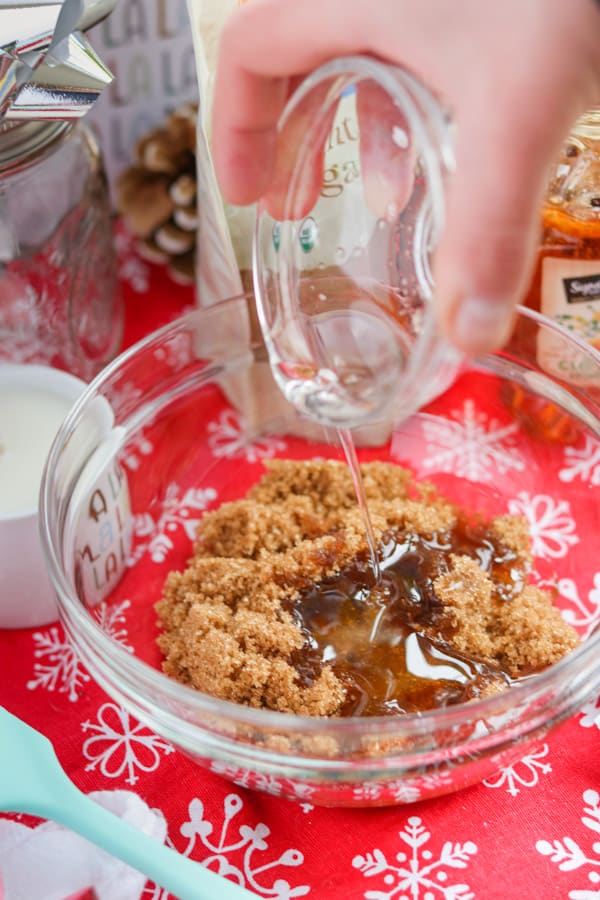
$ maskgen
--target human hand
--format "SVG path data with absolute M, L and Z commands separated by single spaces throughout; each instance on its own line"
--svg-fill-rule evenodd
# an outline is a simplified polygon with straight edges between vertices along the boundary
M 234 14 L 223 33 L 215 88 L 213 138 L 215 165 L 225 198 L 239 204 L 252 202 L 272 187 L 276 150 L 276 125 L 290 92 L 301 76 L 333 57 L 364 52 L 411 69 L 451 107 L 457 130 L 457 166 L 448 188 L 446 224 L 434 264 L 439 322 L 452 341 L 466 353 L 480 353 L 500 346 L 510 335 L 514 306 L 524 294 L 535 260 L 540 209 L 549 167 L 576 117 L 600 100 L 600 4 L 594 0 L 507 0 L 495 4 L 472 0 L 352 0 L 253 0 Z

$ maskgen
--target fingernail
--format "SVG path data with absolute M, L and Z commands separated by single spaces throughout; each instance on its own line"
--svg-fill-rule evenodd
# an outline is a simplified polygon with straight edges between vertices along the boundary
M 463 350 L 472 354 L 485 352 L 500 346 L 509 336 L 512 320 L 512 309 L 499 299 L 494 300 L 474 297 L 468 297 L 459 302 L 451 329 L 454 342 Z

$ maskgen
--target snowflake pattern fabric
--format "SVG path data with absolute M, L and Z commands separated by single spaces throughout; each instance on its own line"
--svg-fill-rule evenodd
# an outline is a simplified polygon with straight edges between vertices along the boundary
M 230 793 L 224 797 L 222 813 L 212 822 L 201 799 L 195 798 L 189 803 L 187 820 L 181 826 L 179 834 L 188 841 L 181 847 L 171 839 L 171 845 L 185 856 L 199 861 L 206 867 L 257 895 L 275 900 L 292 900 L 310 893 L 310 886 L 305 884 L 290 884 L 289 870 L 301 867 L 304 862 L 304 855 L 296 849 L 288 848 L 278 855 L 273 854 L 269 846 L 271 831 L 264 823 L 257 823 L 253 826 L 246 823 L 238 824 L 238 818 L 243 815 L 244 801 L 238 794 Z M 145 896 L 151 900 L 163 900 L 166 894 L 158 888 L 153 888 Z
M 72 643 L 65 635 L 61 626 L 53 626 L 46 630 L 33 633 L 34 657 L 33 676 L 27 681 L 27 689 L 32 690 L 40 688 L 47 691 L 65 694 L 71 702 L 77 702 L 85 685 L 90 683 L 90 678 Z M 125 613 L 129 606 L 129 601 L 125 600 L 113 607 L 101 602 L 96 610 L 95 616 L 102 630 L 130 653 L 134 651 L 128 641 Z
M 277 452 L 285 451 L 286 442 L 279 438 L 266 436 L 254 441 L 249 442 L 245 432 L 244 421 L 235 410 L 224 410 L 217 419 L 208 424 L 208 443 L 215 458 L 244 458 L 249 463 L 254 463 L 259 460 L 272 458 Z
M 365 878 L 375 878 L 386 886 L 381 890 L 366 890 L 365 900 L 392 900 L 399 897 L 409 897 L 413 900 L 432 900 L 436 897 L 446 900 L 472 900 L 475 896 L 466 883 L 460 882 L 450 883 L 451 869 L 463 870 L 468 867 L 470 858 L 477 853 L 477 846 L 473 841 L 457 842 L 445 840 L 437 850 L 428 848 L 432 835 L 418 816 L 410 816 L 398 836 L 404 849 L 399 850 L 392 862 L 378 847 L 363 855 L 357 855 L 352 862 L 353 867 L 359 870 Z
M 173 483 L 167 487 L 162 505 L 156 518 L 149 513 L 139 514 L 134 517 L 134 545 L 129 563 L 134 566 L 146 552 L 154 563 L 163 563 L 174 546 L 174 536 L 181 528 L 190 541 L 194 539 L 201 513 L 217 498 L 217 492 L 211 488 L 181 490 L 177 484 Z
M 537 841 L 536 848 L 539 853 L 551 860 L 561 872 L 570 872 L 582 870 L 582 874 L 587 873 L 588 886 L 580 889 L 570 890 L 568 894 L 569 900 L 598 900 L 600 894 L 600 863 L 600 794 L 595 789 L 587 789 L 583 795 L 584 808 L 581 822 L 592 834 L 587 838 L 582 834 L 579 841 L 569 836 L 554 840 L 541 839 Z M 577 827 L 575 822 L 573 828 Z
M 600 443 L 587 434 L 583 436 L 583 445 L 573 446 L 566 446 L 564 452 L 564 464 L 559 473 L 559 478 L 566 483 L 584 482 L 594 486 L 600 485 Z
M 113 703 L 107 702 L 100 707 L 95 722 L 86 721 L 81 725 L 82 730 L 87 736 L 83 744 L 83 755 L 89 761 L 85 771 L 98 770 L 105 778 L 112 779 L 123 777 L 127 785 L 135 785 L 141 772 L 147 773 L 156 771 L 163 755 L 168 755 L 174 751 L 174 747 L 167 741 L 159 737 L 136 721 L 124 710 Z
M 499 770 L 498 774 L 484 780 L 482 784 L 491 789 L 505 789 L 510 796 L 516 797 L 523 788 L 532 788 L 537 786 L 541 776 L 546 775 L 552 772 L 552 766 L 548 759 L 549 748 L 547 744 L 543 744 L 541 748 L 533 750 L 516 762 Z
M 59 624 L 29 631 L 0 633 L 1 703 L 49 735 L 67 772 L 86 791 L 125 788 L 134 792 L 167 817 L 171 847 L 248 889 L 255 897 L 282 899 L 305 896 L 317 900 L 505 900 L 518 896 L 520 900 L 600 900 L 600 805 L 597 762 L 600 731 L 600 694 L 591 698 L 573 718 L 516 759 L 498 758 L 498 770 L 470 789 L 421 801 L 452 786 L 448 771 L 431 772 L 389 783 L 367 779 L 354 790 L 355 804 L 398 802 L 401 806 L 369 810 L 331 810 L 315 806 L 315 784 L 290 782 L 282 773 L 254 772 L 220 758 L 197 765 L 107 696 L 93 680 Z M 509 500 L 531 522 L 541 569 L 540 584 L 556 591 L 564 615 L 586 638 L 600 623 L 600 566 L 588 549 L 585 525 L 577 516 L 576 500 L 600 486 L 600 443 L 585 434 L 576 445 L 559 448 L 553 470 L 533 488 L 528 481 L 527 442 L 509 417 L 489 414 L 484 405 L 466 401 L 459 392 L 451 394 L 450 417 L 423 416 L 417 438 L 427 446 L 425 478 L 460 470 L 475 490 L 518 482 Z M 191 494 L 176 480 L 165 484 L 164 503 L 137 519 L 131 559 L 126 579 L 145 572 L 156 584 L 205 511 L 218 501 L 219 483 L 203 484 L 206 494 Z M 292 439 L 246 440 L 243 420 L 233 411 L 218 405 L 204 421 L 211 464 L 225 462 L 242 469 L 294 449 Z M 116 604 L 96 607 L 95 621 L 125 654 L 138 647 L 136 594 L 125 591 Z M 122 462 L 128 478 L 139 478 L 154 459 L 159 444 L 150 422 L 124 449 Z M 153 304 L 136 290 L 155 274 L 144 262 L 122 269 L 128 304 L 151 311 Z M 161 348 L 155 363 L 177 373 L 190 363 L 190 345 L 180 338 Z M 135 386 L 122 384 L 114 399 L 121 408 L 136 400 Z M 165 890 L 147 884 L 144 900 L 168 900 Z M 194 302 L 190 291 L 184 305 Z
M 572 515 L 569 502 L 546 495 L 531 495 L 527 492 L 520 492 L 515 499 L 509 500 L 508 509 L 510 514 L 523 516 L 527 522 L 532 541 L 532 551 L 535 557 L 543 559 L 557 559 L 566 555 L 571 547 L 580 542 L 576 530 L 576 524 Z
M 134 236 L 122 228 L 115 234 L 115 246 L 119 261 L 119 275 L 122 282 L 129 286 L 132 291 L 137 294 L 143 294 L 147 292 L 150 284 L 150 267 L 134 251 Z
M 27 689 L 32 690 L 41 688 L 51 692 L 57 691 L 66 694 L 71 702 L 76 701 L 84 684 L 90 680 L 90 676 L 84 668 L 75 649 L 72 644 L 64 635 L 62 629 L 57 626 L 53 626 L 46 631 L 33 633 L 33 640 L 35 644 L 34 656 L 35 660 L 33 677 L 27 682 Z
M 448 418 L 424 417 L 422 427 L 425 443 L 423 466 L 425 471 L 450 473 L 474 482 L 487 482 L 498 473 L 503 474 L 511 470 L 521 472 L 525 465 L 515 437 L 518 432 L 518 426 L 514 421 L 504 425 L 477 408 L 473 400 L 465 400 L 462 407 L 453 411 Z
M 277 796 L 292 796 L 298 801 L 303 812 L 307 813 L 314 809 L 313 805 L 309 802 L 313 795 L 315 790 L 313 786 L 288 779 L 280 778 L 264 773 L 254 772 L 214 760 L 211 764 L 211 771 L 223 776 L 239 786 L 265 792 Z
M 570 578 L 559 579 L 555 584 L 548 585 L 551 589 L 555 589 L 560 602 L 563 618 L 577 630 L 582 639 L 588 638 L 599 624 L 600 620 L 600 572 L 596 572 L 593 577 L 593 586 L 586 595 L 582 595 L 574 580 Z
M 600 693 L 598 696 L 593 698 L 582 707 L 579 723 L 581 727 L 590 729 L 593 728 L 600 730 Z

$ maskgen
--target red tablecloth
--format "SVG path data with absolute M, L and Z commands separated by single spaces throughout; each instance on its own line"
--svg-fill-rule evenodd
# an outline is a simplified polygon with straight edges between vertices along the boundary
M 168 823 L 168 840 L 176 849 L 246 886 L 259 897 L 284 899 L 305 896 L 320 900 L 468 900 L 547 900 L 551 898 L 600 899 L 600 696 L 520 760 L 480 785 L 440 799 L 377 810 L 330 810 L 312 806 L 309 797 L 292 802 L 277 797 L 278 784 L 264 782 L 274 795 L 249 790 L 240 779 L 235 783 L 199 768 L 133 719 L 92 682 L 58 624 L 39 629 L 0 633 L 0 697 L 6 708 L 53 738 L 59 759 L 74 783 L 86 793 L 120 787 L 137 792 L 150 807 L 162 810 Z M 121 272 L 127 307 L 125 344 L 129 344 L 193 305 L 193 289 L 175 286 L 164 271 L 139 259 L 131 252 L 126 237 L 121 237 Z M 569 552 L 577 540 L 575 525 L 565 508 L 528 510 L 537 521 L 537 537 L 555 556 Z M 572 462 L 578 478 L 600 484 L 600 450 L 594 446 Z M 573 603 L 582 615 L 600 615 L 600 566 L 584 596 L 576 596 Z M 166 893 L 149 884 L 143 895 L 146 900 L 166 900 Z

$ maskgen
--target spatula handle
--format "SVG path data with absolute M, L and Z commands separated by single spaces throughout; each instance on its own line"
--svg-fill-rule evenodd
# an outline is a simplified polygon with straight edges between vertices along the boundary
M 149 837 L 81 793 L 64 774 L 64 782 L 56 792 L 57 800 L 45 804 L 44 810 L 38 810 L 38 814 L 64 825 L 139 871 L 181 900 L 256 900 L 256 895 L 224 878 Z

